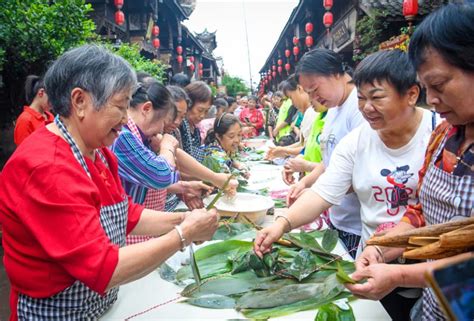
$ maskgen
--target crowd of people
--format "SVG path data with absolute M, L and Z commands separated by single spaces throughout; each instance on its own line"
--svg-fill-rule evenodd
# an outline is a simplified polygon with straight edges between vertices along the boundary
M 254 245 L 257 255 L 265 255 L 284 233 L 324 217 L 356 261 L 355 279 L 367 282 L 345 286 L 356 296 L 381 301 L 393 320 L 441 320 L 445 318 L 431 290 L 426 285 L 422 273 L 450 259 L 413 264 L 398 264 L 403 249 L 364 245 L 371 236 L 378 233 L 393 235 L 408 230 L 474 215 L 474 93 L 470 90 L 474 81 L 474 5 L 448 5 L 430 15 L 419 25 L 411 38 L 409 54 L 398 50 L 380 51 L 367 56 L 352 72 L 347 69 L 340 56 L 331 50 L 318 48 L 307 52 L 298 63 L 295 73 L 279 84 L 277 91 L 255 96 L 243 93 L 231 98 L 220 92 L 215 98 L 208 84 L 202 81 L 192 81 L 184 74 L 176 74 L 167 86 L 148 74 L 133 70 L 125 60 L 97 45 L 86 45 L 67 51 L 53 63 L 43 77 L 29 76 L 25 85 L 27 105 L 17 120 L 15 130 L 16 150 L 0 174 L 0 220 L 3 230 L 4 263 L 11 285 L 11 319 L 97 319 L 116 301 L 119 286 L 142 277 L 155 269 L 168 258 L 191 243 L 209 240 L 218 226 L 219 216 L 216 211 L 204 209 L 203 198 L 217 188 L 223 188 L 236 171 L 248 178 L 248 169 L 239 159 L 243 138 L 267 137 L 272 143 L 265 157 L 283 163 L 282 180 L 289 185 L 287 215 L 276 217 L 274 223 L 258 232 Z M 239 183 L 233 178 L 225 192 L 234 194 Z M 184 202 L 191 211 L 174 212 L 180 200 Z M 420 92 L 426 90 L 426 107 L 420 107 Z

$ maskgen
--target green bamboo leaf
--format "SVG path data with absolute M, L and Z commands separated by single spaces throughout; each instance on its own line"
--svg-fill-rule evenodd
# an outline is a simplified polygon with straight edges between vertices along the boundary
M 337 262 L 337 274 L 336 272 L 337 279 L 341 284 L 348 283 L 354 284 L 356 283 L 344 270 L 339 262 Z
M 338 233 L 336 230 L 330 229 L 326 229 L 322 240 L 322 246 L 325 250 L 329 252 L 333 251 L 337 244 L 338 240 Z
M 182 301 L 183 302 L 188 303 L 192 305 L 201 307 L 205 308 L 218 309 L 231 309 L 235 307 L 235 300 L 229 297 L 221 295 L 215 294 L 211 294 L 203 296 L 190 298 Z
M 305 235 L 303 240 L 293 234 L 285 234 L 282 238 L 291 242 L 295 245 L 303 249 L 308 249 L 317 254 L 323 257 L 325 257 L 330 259 L 334 259 L 341 258 L 337 255 L 333 255 L 335 254 L 328 253 L 321 248 L 317 243 L 314 238 L 313 239 L 310 235 L 306 235 L 303 231 L 300 235 Z M 317 245 L 314 245 L 315 241 Z
M 315 321 L 355 321 L 355 317 L 353 313 L 352 308 L 347 303 L 347 309 L 342 309 L 337 305 L 333 303 L 329 303 L 319 307 L 318 312 L 315 318 Z

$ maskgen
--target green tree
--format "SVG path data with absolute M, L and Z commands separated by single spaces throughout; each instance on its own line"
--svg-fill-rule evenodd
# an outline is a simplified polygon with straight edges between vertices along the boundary
M 233 77 L 225 74 L 222 80 L 222 85 L 226 87 L 227 91 L 227 95 L 235 97 L 238 93 L 245 93 L 247 94 L 249 92 L 249 88 L 247 87 L 242 79 L 238 77 Z
M 140 47 L 136 44 L 122 43 L 119 47 L 109 44 L 104 44 L 107 48 L 127 60 L 136 71 L 140 71 L 145 72 L 149 74 L 157 79 L 162 82 L 164 80 L 165 72 L 165 66 L 160 61 L 156 60 L 152 61 L 143 57 L 140 53 Z
M 29 74 L 41 74 L 45 72 L 49 63 L 65 51 L 73 47 L 83 44 L 89 40 L 97 37 L 94 32 L 95 26 L 92 20 L 88 18 L 88 14 L 92 9 L 90 4 L 86 4 L 84 0 L 2 0 L 0 12 L 0 70 L 2 74 L 9 108 L 15 110 L 21 102 L 20 96 L 22 92 L 24 79 Z

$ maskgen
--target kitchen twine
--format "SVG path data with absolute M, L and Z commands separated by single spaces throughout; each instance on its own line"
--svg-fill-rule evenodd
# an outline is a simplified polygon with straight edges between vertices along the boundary
M 130 316 L 125 319 L 125 321 L 127 321 L 131 319 L 149 312 L 160 307 L 176 301 L 184 297 L 182 295 L 178 295 L 178 296 L 174 298 L 164 302 L 158 304 L 147 309 Z M 358 249 L 361 245 L 359 242 L 359 245 L 346 252 L 337 258 L 334 259 L 324 264 L 317 269 L 319 269 L 328 265 L 336 261 L 345 256 L 350 255 L 349 253 L 353 251 Z M 201 285 L 202 285 L 210 281 L 214 280 L 230 275 L 230 273 L 226 273 L 219 276 L 209 278 L 206 280 L 202 281 Z M 194 288 L 187 293 L 191 294 L 197 290 L 201 286 L 199 285 Z M 281 275 L 282 271 L 286 271 L 285 270 L 281 270 L 275 273 L 278 275 L 282 276 L 284 275 Z

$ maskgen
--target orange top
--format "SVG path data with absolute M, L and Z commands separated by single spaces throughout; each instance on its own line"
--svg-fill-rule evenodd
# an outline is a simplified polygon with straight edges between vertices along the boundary
M 27 137 L 37 129 L 52 122 L 54 120 L 54 116 L 49 112 L 45 111 L 47 118 L 46 120 L 42 114 L 28 106 L 24 106 L 24 110 L 19 116 L 16 122 L 14 133 L 14 141 L 17 146 L 23 142 Z

